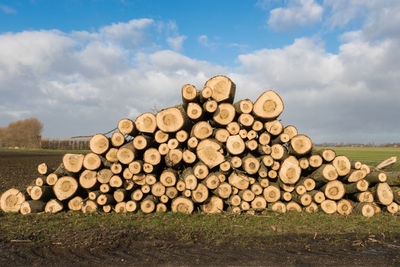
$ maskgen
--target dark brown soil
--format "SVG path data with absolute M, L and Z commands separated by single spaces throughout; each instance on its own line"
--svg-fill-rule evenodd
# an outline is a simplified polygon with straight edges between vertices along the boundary
M 0 233 L 0 266 L 31 265 L 75 265 L 79 266 L 90 265 L 233 265 L 264 265 L 268 266 L 287 265 L 335 265 L 352 265 L 375 266 L 389 265 L 400 266 L 400 234 L 389 238 L 377 235 L 360 237 L 352 234 L 330 236 L 289 234 L 279 235 L 266 239 L 252 237 L 244 243 L 254 245 L 244 246 L 242 240 L 233 240 L 228 238 L 223 244 L 211 244 L 199 235 L 189 242 L 184 242 L 177 239 L 173 233 L 166 233 L 155 238 L 152 233 L 140 231 L 132 227 L 114 228 L 99 227 L 71 232 L 63 232 L 53 236 L 45 242 L 34 242 L 40 238 L 41 233 L 30 233 L 29 237 L 21 234 L 21 238 L 17 240 L 7 240 L 7 233 Z M 36 165 L 45 161 L 51 167 L 57 167 L 61 160 L 62 155 L 57 153 L 0 151 L 0 193 L 13 186 L 22 189 L 29 185 L 36 176 Z

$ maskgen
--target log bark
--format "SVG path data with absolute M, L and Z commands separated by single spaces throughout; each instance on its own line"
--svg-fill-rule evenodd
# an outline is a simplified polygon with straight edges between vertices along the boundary
M 396 163 L 397 161 L 397 156 L 392 156 L 394 157 L 391 157 L 385 160 L 376 166 L 376 169 L 380 170 L 392 165 Z
M 27 214 L 36 213 L 44 211 L 45 206 L 45 202 L 38 200 L 27 200 L 29 201 L 25 201 L 21 204 L 20 213 L 24 215 Z
M 371 185 L 374 184 L 382 182 L 386 182 L 387 180 L 387 174 L 383 172 L 379 171 L 374 171 L 365 176 L 365 180 L 369 182 Z M 366 173 L 362 171 L 364 174 Z
M 33 201 L 34 200 L 40 200 L 46 202 L 51 198 L 55 196 L 54 195 L 52 191 L 52 187 L 50 186 L 33 186 L 33 187 L 31 190 L 30 195 Z
M 371 203 L 366 202 L 362 202 L 360 203 L 356 203 L 354 206 L 354 212 L 362 215 L 366 217 L 371 217 L 375 215 L 375 209 Z

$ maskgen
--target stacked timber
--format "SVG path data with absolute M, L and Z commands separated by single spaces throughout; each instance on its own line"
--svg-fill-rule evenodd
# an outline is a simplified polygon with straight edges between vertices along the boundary
M 134 120 L 124 118 L 118 122 L 116 131 L 110 136 L 95 134 L 90 141 L 90 154 L 65 154 L 61 164 L 55 169 L 50 169 L 45 162 L 38 166 L 38 176 L 25 192 L 12 188 L 2 194 L 0 201 L 2 211 L 27 213 L 44 212 L 56 213 L 65 210 L 88 212 L 98 211 L 109 212 L 131 212 L 140 211 L 147 213 L 167 211 L 189 213 L 196 211 L 207 213 L 219 213 L 223 211 L 253 214 L 267 210 L 283 213 L 290 211 L 303 211 L 311 213 L 320 210 L 326 213 L 347 215 L 353 212 L 369 217 L 380 211 L 397 213 L 400 205 L 400 173 L 385 173 L 381 168 L 374 168 L 358 161 L 354 162 L 330 149 L 314 149 L 310 137 L 299 133 L 294 125 L 284 126 L 278 118 L 284 109 L 284 103 L 278 94 L 271 90 L 262 93 L 255 102 L 245 99 L 234 102 L 236 85 L 226 76 L 216 76 L 207 81 L 201 91 L 189 84 L 182 86 L 182 104 L 161 110 L 155 114 L 148 112 L 142 114 Z

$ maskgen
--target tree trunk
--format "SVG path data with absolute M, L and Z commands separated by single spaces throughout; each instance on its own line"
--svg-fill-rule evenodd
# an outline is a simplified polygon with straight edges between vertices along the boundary
M 197 203 L 202 203 L 206 201 L 209 195 L 209 193 L 208 189 L 204 184 L 200 183 L 199 183 L 196 188 L 196 189 L 192 191 L 192 200 Z
M 394 196 L 390 186 L 386 183 L 378 183 L 377 185 L 372 188 L 371 187 L 371 192 L 372 192 L 376 201 L 383 205 L 388 205 L 393 202 Z
M 287 209 L 286 210 L 286 205 L 283 203 L 279 201 L 272 203 L 269 204 L 268 208 L 269 208 L 274 212 L 281 213 L 283 213 L 281 214 L 286 213 Z
M 281 193 L 279 187 L 275 184 L 270 184 L 268 187 L 264 188 L 263 193 L 263 195 L 266 201 L 270 203 L 271 202 L 275 202 L 279 200 L 281 196 Z
M 155 148 L 150 148 L 145 150 L 143 157 L 144 162 L 151 164 L 154 166 L 160 164 L 161 160 L 161 155 L 157 149 Z
M 290 201 L 290 202 L 286 204 L 286 210 L 288 211 L 292 211 L 301 212 L 302 210 L 301 206 L 297 203 L 293 201 Z
M 392 165 L 397 162 L 397 156 L 392 156 L 394 157 L 391 157 L 385 160 L 376 166 L 376 169 L 380 170 Z
M 241 114 L 249 114 L 252 112 L 253 108 L 253 104 L 251 100 L 249 99 L 243 99 L 233 104 L 235 108 L 236 113 Z
M 36 213 L 44 211 L 45 206 L 45 202 L 38 200 L 30 200 L 22 203 L 21 206 L 20 210 L 21 214 L 25 215 L 26 214 Z
M 193 85 L 189 84 L 186 84 L 182 87 L 181 92 L 182 98 L 182 102 L 185 106 L 190 102 L 195 102 L 199 101 L 200 91 L 196 89 L 197 88 Z
M 21 205 L 25 200 L 25 195 L 17 189 L 13 188 L 11 188 L 3 193 L 0 198 L 0 208 L 5 212 L 19 212 L 21 207 Z
M 118 121 L 117 127 L 120 133 L 124 135 L 135 135 L 136 131 L 135 123 L 132 120 L 125 118 Z
M 213 192 L 213 193 L 220 197 L 224 199 L 228 199 L 230 196 L 232 192 L 232 186 L 229 184 L 225 182 L 222 182 Z
M 46 202 L 51 198 L 54 197 L 53 191 L 51 186 L 34 186 L 31 190 L 30 197 L 31 195 L 32 200 L 40 200 Z
M 172 107 L 164 109 L 158 112 L 156 116 L 157 127 L 161 130 L 167 133 L 173 133 L 186 128 L 190 123 L 190 119 L 187 115 L 182 106 L 175 106 L 177 107 Z
M 329 164 L 323 164 L 322 166 L 317 169 L 312 173 L 310 175 L 314 180 L 320 184 L 324 184 L 330 181 L 336 180 L 338 178 L 338 174 L 336 169 L 333 165 Z
M 282 113 L 284 109 L 284 105 L 282 100 L 278 94 L 271 90 L 265 92 L 260 96 L 258 98 L 255 102 L 253 108 L 253 114 L 257 117 L 262 121 L 275 119 Z
M 152 134 L 156 131 L 157 127 L 156 116 L 153 114 L 148 112 L 140 115 L 136 118 L 135 123 L 136 129 L 140 132 L 144 133 L 148 133 Z
M 138 153 L 136 149 L 134 147 L 132 142 L 129 142 L 118 149 L 117 153 L 117 157 L 120 163 L 127 165 L 137 158 L 138 157 Z
M 248 178 L 245 174 L 235 171 L 233 172 L 232 172 L 228 178 L 228 180 L 229 184 L 239 189 L 243 190 L 248 188 L 250 183 L 249 180 L 249 176 Z
M 42 163 L 38 165 L 37 168 L 38 173 L 42 175 L 47 175 L 52 172 L 53 172 L 53 170 L 49 168 L 48 167 L 46 163 Z
M 114 132 L 111 137 L 110 140 L 113 147 L 118 147 L 122 146 L 125 142 L 125 139 L 123 134 L 119 132 Z
M 354 206 L 354 212 L 362 215 L 366 217 L 370 217 L 374 216 L 375 212 L 375 210 L 371 203 L 366 202 L 362 202 L 360 203 L 356 203 Z

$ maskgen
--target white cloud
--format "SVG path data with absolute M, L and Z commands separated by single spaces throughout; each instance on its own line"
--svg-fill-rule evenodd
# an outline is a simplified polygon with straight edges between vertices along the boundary
M 167 40 L 168 45 L 173 49 L 173 50 L 178 51 L 182 49 L 183 43 L 186 38 L 186 36 L 180 35 L 182 36 L 172 37 L 168 37 Z
M 290 31 L 295 29 L 299 27 L 311 25 L 321 20 L 322 16 L 323 10 L 322 6 L 317 3 L 313 0 L 293 0 L 289 1 L 287 7 L 271 9 L 270 16 L 268 20 L 268 25 L 273 29 L 277 31 Z
M 0 10 L 5 13 L 8 14 L 14 14 L 18 12 L 13 8 L 9 6 L 2 4 L 0 4 Z

